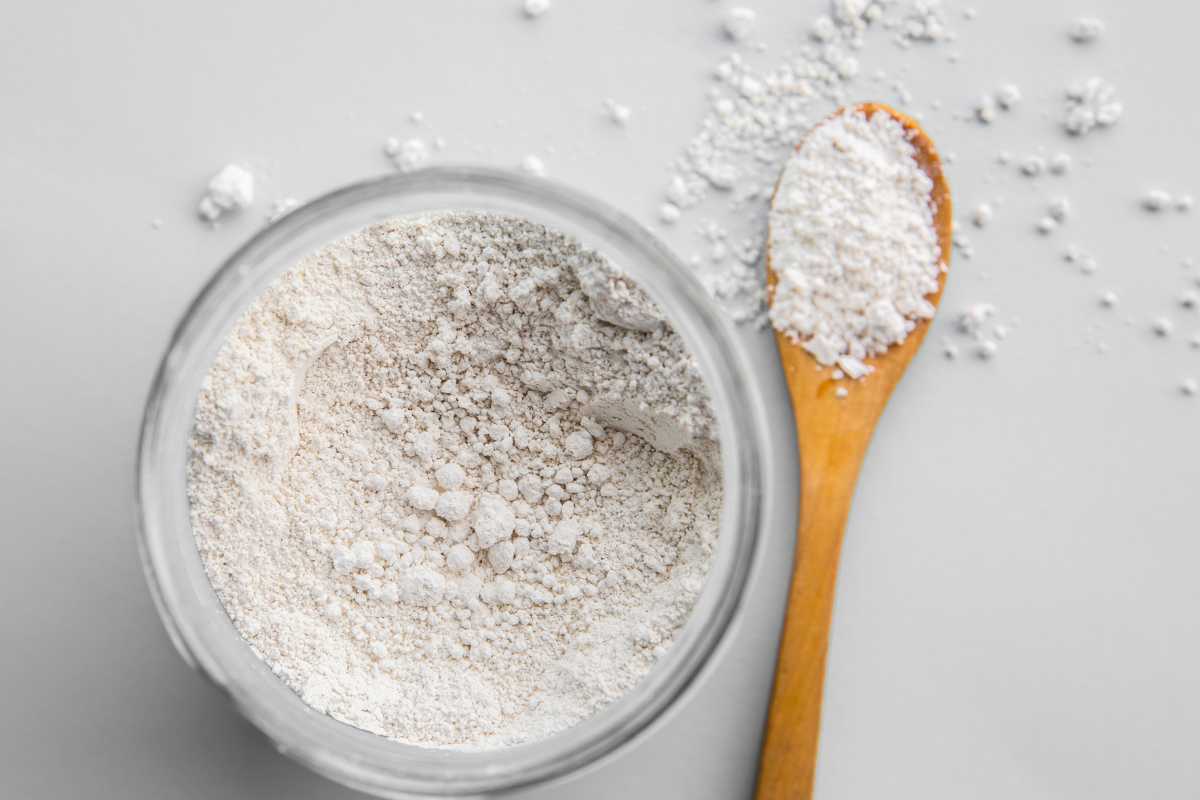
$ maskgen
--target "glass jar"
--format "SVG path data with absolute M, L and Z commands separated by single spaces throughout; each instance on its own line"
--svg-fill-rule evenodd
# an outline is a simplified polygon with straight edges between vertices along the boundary
M 720 645 L 742 601 L 748 572 L 760 536 L 762 491 L 768 430 L 753 378 L 736 356 L 732 326 L 666 246 L 628 217 L 603 204 L 550 181 L 485 168 L 439 167 L 357 183 L 323 196 L 264 228 L 225 262 L 191 304 L 169 342 L 146 404 L 139 446 L 136 481 L 141 555 L 148 583 L 170 637 L 184 659 L 228 693 L 240 711 L 287 755 L 337 782 L 384 797 L 479 797 L 562 778 L 626 746 L 678 702 Z M 277 275 L 329 242 L 380 220 L 444 210 L 472 210 L 526 217 L 569 235 L 606 256 L 639 283 L 660 305 L 696 357 L 711 393 L 718 422 L 725 493 L 718 546 L 701 597 L 675 642 L 632 691 L 574 727 L 546 739 L 503 749 L 478 751 L 424 748 L 400 743 L 344 724 L 309 707 L 256 657 L 229 620 L 204 571 L 190 525 L 185 471 L 195 404 L 202 381 L 233 324 Z

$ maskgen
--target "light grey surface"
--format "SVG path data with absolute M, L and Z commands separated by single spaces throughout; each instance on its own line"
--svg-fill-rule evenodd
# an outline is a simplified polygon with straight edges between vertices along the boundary
M 863 471 L 844 555 L 830 665 L 818 798 L 1121 798 L 1189 796 L 1200 783 L 1200 614 L 1198 508 L 1200 401 L 1179 396 L 1178 379 L 1200 373 L 1200 352 L 1184 346 L 1200 317 L 1178 309 L 1174 298 L 1195 276 L 1178 265 L 1196 244 L 1194 214 L 1151 219 L 1136 209 L 1136 196 L 1152 185 L 1200 191 L 1191 12 L 1176 2 L 988 2 L 974 23 L 950 13 L 963 61 L 951 66 L 942 50 L 905 53 L 879 41 L 862 57 L 866 70 L 905 62 L 916 109 L 945 104 L 925 119 L 942 148 L 959 156 L 949 172 L 961 208 L 1003 194 L 995 225 L 973 236 L 977 257 L 953 266 L 945 308 L 985 299 L 1020 321 L 993 364 L 942 361 L 935 350 L 949 323 L 942 318 L 887 413 Z M 449 144 L 444 158 L 513 165 L 527 152 L 541 153 L 553 175 L 650 220 L 669 162 L 698 123 L 709 72 L 721 52 L 718 3 L 561 0 L 536 24 L 520 18 L 517 2 L 174 3 L 128 0 L 11 7 L 0 35 L 0 246 L 5 282 L 0 297 L 0 465 L 7 532 L 0 591 L 5 709 L 0 721 L 0 796 L 18 798 L 356 797 L 279 756 L 170 649 L 146 594 L 133 546 L 132 459 L 141 403 L 171 325 L 217 262 L 260 224 L 265 204 L 213 233 L 191 215 L 204 180 L 227 160 L 247 160 L 265 174 L 260 197 L 308 197 L 384 169 L 382 137 L 415 132 L 407 114 L 417 109 Z M 782 426 L 771 508 L 774 521 L 742 620 L 688 703 L 634 747 L 572 781 L 525 797 L 735 798 L 749 796 L 789 562 L 795 479 L 786 408 L 769 336 L 747 330 L 744 343 Z M 1064 82 L 1096 73 L 1119 85 L 1128 113 L 1114 130 L 1069 143 L 1040 112 L 1056 110 Z M 1094 160 L 1067 181 L 1028 182 L 992 163 L 999 150 L 1028 153 L 1042 145 Z M 802 36 L 820 1 L 756 0 L 771 62 Z M 983 92 L 1009 79 L 1026 90 L 1022 108 L 986 129 L 951 119 Z M 1049 242 L 1030 233 L 1043 201 L 1063 192 L 1077 213 Z M 1089 50 L 1065 42 L 1065 23 L 1084 11 L 1104 17 L 1109 35 Z M 1098 255 L 1101 272 L 1086 279 L 1057 257 L 1069 240 Z M 627 131 L 612 126 L 599 111 L 610 95 L 635 109 Z M 1160 343 L 1147 332 L 1150 316 L 1170 312 L 1179 334 Z M 1118 313 L 1099 312 L 1095 296 L 1110 287 L 1123 296 Z M 864 78 L 855 95 L 889 100 L 891 92 Z M 1112 346 L 1100 356 L 1089 337 Z

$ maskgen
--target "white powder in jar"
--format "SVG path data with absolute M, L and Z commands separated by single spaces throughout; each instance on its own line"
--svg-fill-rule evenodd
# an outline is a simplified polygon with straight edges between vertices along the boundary
M 239 632 L 277 675 L 315 709 L 374 733 L 416 745 L 485 748 L 536 740 L 576 724 L 633 688 L 671 644 L 699 595 L 716 541 L 722 497 L 714 425 L 708 395 L 693 360 L 652 302 L 601 256 L 533 222 L 489 215 L 443 214 L 378 224 L 324 247 L 278 278 L 238 322 L 206 378 L 198 400 L 188 473 L 193 529 L 209 578 Z
M 847 358 L 859 362 L 905 340 L 919 320 L 932 318 L 935 309 L 926 296 L 936 292 L 943 267 L 931 202 L 932 181 L 917 162 L 910 132 L 889 114 L 854 111 L 836 115 L 814 128 L 784 168 L 770 213 L 770 261 L 778 279 L 770 315 L 774 327 L 805 348 L 823 365 L 839 364 L 852 378 L 864 377 L 864 369 L 846 370 L 841 360 Z

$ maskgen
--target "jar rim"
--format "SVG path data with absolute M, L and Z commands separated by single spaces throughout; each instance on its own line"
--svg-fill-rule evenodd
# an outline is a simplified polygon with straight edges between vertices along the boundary
M 677 257 L 649 231 L 616 209 L 557 182 L 478 166 L 440 166 L 356 182 L 322 196 L 261 229 L 222 264 L 188 307 L 174 331 L 151 386 L 142 421 L 135 476 L 139 550 L 147 583 L 169 636 L 184 660 L 229 694 L 241 712 L 285 754 L 335 781 L 385 797 L 464 796 L 518 789 L 559 779 L 615 753 L 676 707 L 724 641 L 742 603 L 750 567 L 759 546 L 768 433 L 765 406 L 738 352 L 732 325 Z M 377 221 L 449 210 L 474 210 L 523 216 L 568 234 L 617 263 L 657 301 L 698 362 L 716 413 L 724 483 L 724 502 L 716 551 L 700 596 L 674 643 L 634 688 L 573 728 L 534 742 L 491 750 L 435 749 L 403 744 L 343 723 L 311 708 L 261 662 L 232 624 L 207 579 L 189 522 L 185 467 L 197 391 L 229 329 L 272 279 L 318 247 Z

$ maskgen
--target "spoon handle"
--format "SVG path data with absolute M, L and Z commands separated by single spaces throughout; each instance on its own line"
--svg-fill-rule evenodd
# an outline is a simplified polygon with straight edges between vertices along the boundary
M 824 674 L 840 549 L 857 477 L 874 425 L 874 413 L 867 424 L 846 424 L 848 417 L 815 412 L 813 406 L 823 406 L 822 399 L 795 400 L 801 457 L 801 495 L 796 556 L 788 602 L 788 613 L 781 640 L 774 688 L 767 721 L 757 788 L 757 800 L 808 800 L 812 795 L 819 736 Z

